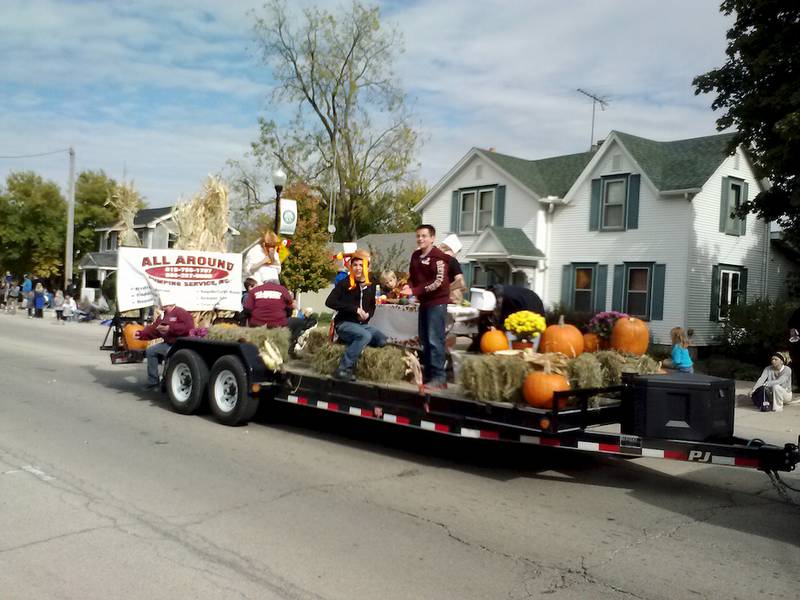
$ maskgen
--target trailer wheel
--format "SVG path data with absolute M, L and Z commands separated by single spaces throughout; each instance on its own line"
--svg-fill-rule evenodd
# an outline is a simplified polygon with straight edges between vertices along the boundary
M 181 349 L 169 358 L 165 377 L 167 390 L 172 409 L 181 414 L 194 414 L 203 402 L 205 391 L 209 376 L 208 366 L 195 351 L 188 349 Z
M 236 356 L 222 356 L 212 366 L 208 389 L 210 409 L 219 423 L 232 426 L 245 423 L 253 416 L 258 405 L 258 400 L 250 397 L 248 393 L 248 382 L 246 373 L 241 361 Z

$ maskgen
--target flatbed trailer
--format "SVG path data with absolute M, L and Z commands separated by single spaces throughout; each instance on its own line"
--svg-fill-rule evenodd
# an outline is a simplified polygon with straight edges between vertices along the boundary
M 552 408 L 544 409 L 498 402 L 479 402 L 461 394 L 458 387 L 434 393 L 425 393 L 409 383 L 383 384 L 365 381 L 347 382 L 314 373 L 303 361 L 292 361 L 273 371 L 265 366 L 255 345 L 180 337 L 167 354 L 162 385 L 175 412 L 192 415 L 206 403 L 219 423 L 232 426 L 245 424 L 251 420 L 262 403 L 283 403 L 457 437 L 499 441 L 629 457 L 646 457 L 762 470 L 777 478 L 777 471 L 793 471 L 800 460 L 800 440 L 780 446 L 733 436 L 701 441 L 662 438 L 608 430 L 625 422 L 632 408 L 627 394 L 628 384 L 604 388 L 572 390 L 556 394 Z M 142 357 L 122 354 L 118 348 L 112 355 L 112 362 L 131 362 Z M 560 409 L 558 400 L 572 398 L 573 407 Z M 601 396 L 600 406 L 592 407 L 589 398 Z

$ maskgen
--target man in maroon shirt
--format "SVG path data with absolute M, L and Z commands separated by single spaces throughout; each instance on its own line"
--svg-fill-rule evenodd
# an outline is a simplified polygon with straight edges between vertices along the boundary
M 243 304 L 244 313 L 247 318 L 250 327 L 265 326 L 269 328 L 284 327 L 288 326 L 288 318 L 294 307 L 294 301 L 288 289 L 274 280 L 269 280 L 249 290 Z
M 158 364 L 166 355 L 178 337 L 186 336 L 194 326 L 194 322 L 190 313 L 174 304 L 170 304 L 163 307 L 163 313 L 153 323 L 137 333 L 138 338 L 144 340 L 163 338 L 163 342 L 148 347 L 145 353 L 147 365 L 147 383 L 144 390 L 152 390 L 157 388 L 159 383 L 158 370 Z
M 423 350 L 423 366 L 425 381 L 430 389 L 446 389 L 445 354 L 445 331 L 447 306 L 449 299 L 448 256 L 434 246 L 436 232 L 434 226 L 425 224 L 416 229 L 417 250 L 412 254 L 409 271 L 409 284 L 406 288 L 406 292 L 414 293 L 420 304 L 418 325 L 420 342 Z

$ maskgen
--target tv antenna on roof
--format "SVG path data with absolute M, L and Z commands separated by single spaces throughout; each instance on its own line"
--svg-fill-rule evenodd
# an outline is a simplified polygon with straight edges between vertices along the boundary
M 595 117 L 596 105 L 599 103 L 603 112 L 607 106 L 608 107 L 609 103 L 607 98 L 601 97 L 588 91 L 578 88 L 577 91 L 593 100 L 592 121 L 591 125 L 590 144 L 590 152 L 594 141 L 594 133 Z

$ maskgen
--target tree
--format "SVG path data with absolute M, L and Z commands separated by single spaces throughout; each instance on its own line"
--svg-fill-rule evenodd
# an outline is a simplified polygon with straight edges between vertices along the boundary
M 727 63 L 694 79 L 695 93 L 717 93 L 711 108 L 725 111 L 717 121 L 718 130 L 734 127 L 738 130 L 730 146 L 731 151 L 741 143 L 748 150 L 758 177 L 770 179 L 771 187 L 740 207 L 739 217 L 751 212 L 768 221 L 778 220 L 795 244 L 800 243 L 800 131 L 800 68 L 796 41 L 800 38 L 800 8 L 795 0 L 723 0 L 720 10 L 727 16 L 735 13 L 736 20 L 728 32 Z
M 319 198 L 309 186 L 302 184 L 295 184 L 285 188 L 284 195 L 297 201 L 298 215 L 296 230 L 289 248 L 290 253 L 282 265 L 280 278 L 283 284 L 289 289 L 295 292 L 317 291 L 329 284 L 334 274 L 331 251 L 328 247 L 328 234 L 324 227 L 324 222 L 321 217 L 324 212 L 320 206 Z
M 305 10 L 301 23 L 292 24 L 281 0 L 271 0 L 265 7 L 266 17 L 256 19 L 255 30 L 257 42 L 265 63 L 271 69 L 275 85 L 271 99 L 277 103 L 284 102 L 297 107 L 293 120 L 285 127 L 279 127 L 274 120 L 260 119 L 260 138 L 253 145 L 254 156 L 264 168 L 279 164 L 292 180 L 303 181 L 318 190 L 336 188 L 337 238 L 357 239 L 359 219 L 368 213 L 371 198 L 403 181 L 411 167 L 418 144 L 418 136 L 412 127 L 403 92 L 393 77 L 392 66 L 395 55 L 402 50 L 402 41 L 396 31 L 382 29 L 378 7 L 365 7 L 357 1 L 337 15 L 315 8 Z
M 0 191 L 0 254 L 4 267 L 19 276 L 26 271 L 44 278 L 52 278 L 62 273 L 65 248 L 66 214 L 66 202 L 55 183 L 51 181 L 45 181 L 32 171 L 11 172 L 7 177 L 4 191 Z
M 116 186 L 116 182 L 101 171 L 83 171 L 78 176 L 75 188 L 75 224 L 74 243 L 75 255 L 80 258 L 90 252 L 96 251 L 98 247 L 96 228 L 112 225 L 117 221 L 118 217 L 114 209 L 105 204 Z
M 420 202 L 427 192 L 427 187 L 423 182 L 412 181 L 395 189 L 383 191 L 372 198 L 368 203 L 368 208 L 358 220 L 358 228 L 359 236 L 375 233 L 397 233 L 414 231 L 417 226 L 421 224 L 421 215 L 411 209 Z

